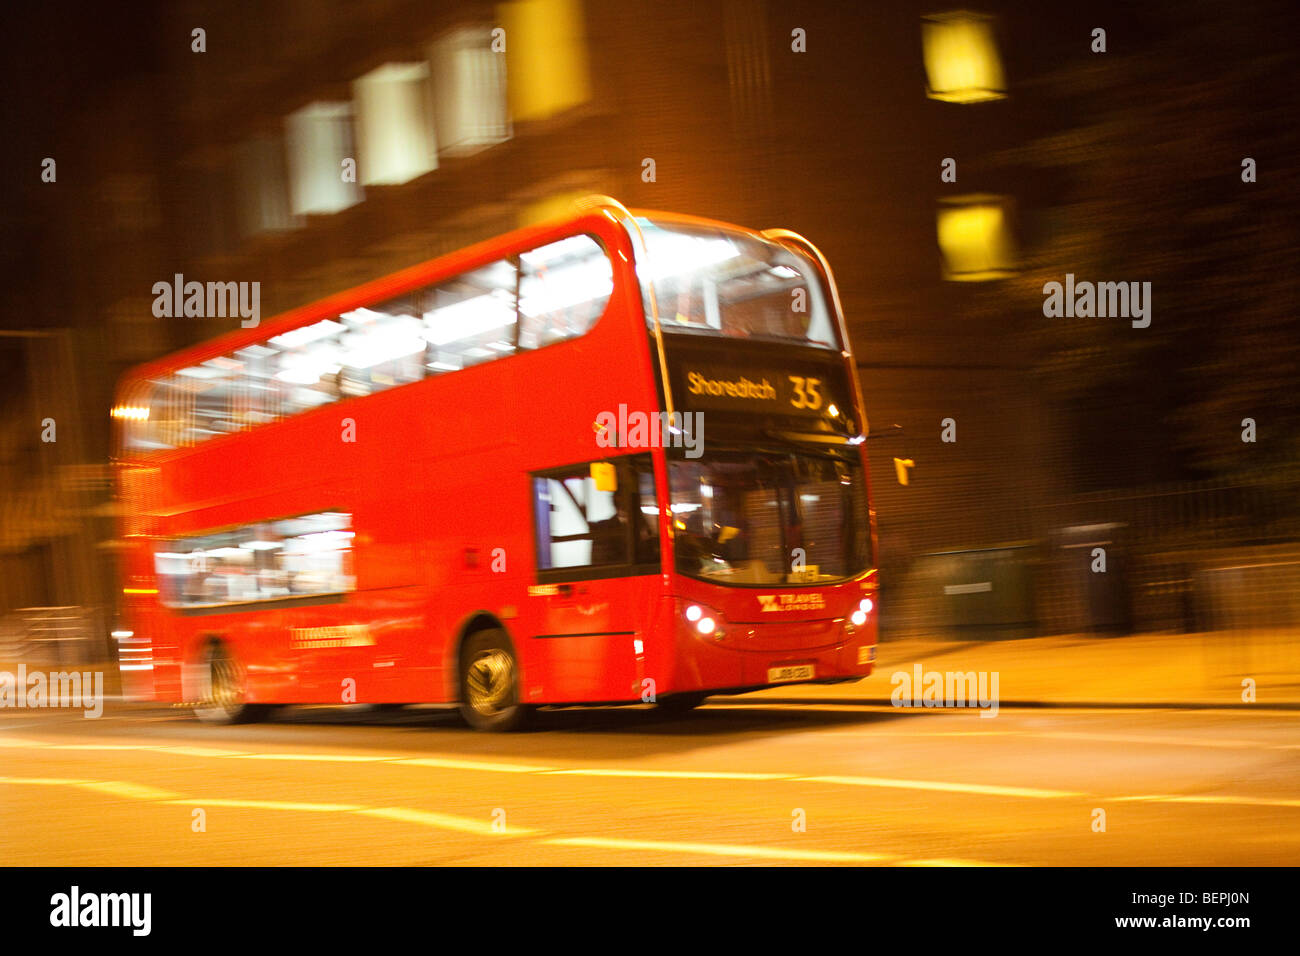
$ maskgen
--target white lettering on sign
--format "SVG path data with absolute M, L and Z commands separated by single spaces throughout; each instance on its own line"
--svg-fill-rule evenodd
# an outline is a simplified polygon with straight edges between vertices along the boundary
M 761 612 L 816 610 L 824 609 L 826 606 L 823 594 L 819 592 L 807 593 L 798 592 L 792 593 L 769 595 L 757 595 Z

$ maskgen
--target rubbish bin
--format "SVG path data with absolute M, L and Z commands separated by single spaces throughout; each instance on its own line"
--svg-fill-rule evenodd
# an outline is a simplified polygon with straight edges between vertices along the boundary
M 1081 608 L 1079 630 L 1100 635 L 1118 635 L 1130 633 L 1132 624 L 1129 565 L 1125 537 L 1126 526 L 1118 523 L 1101 523 L 1067 527 L 1057 531 L 1067 577 L 1080 598 Z
M 1027 544 L 999 548 L 946 552 L 928 555 L 939 591 L 940 625 L 953 636 L 969 639 L 1017 638 L 1031 636 L 1034 629 L 1033 548 Z

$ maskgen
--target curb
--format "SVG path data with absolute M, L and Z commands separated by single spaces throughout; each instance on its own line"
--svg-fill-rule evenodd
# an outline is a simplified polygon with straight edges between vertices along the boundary
M 1179 702 L 1167 701 L 1063 701 L 999 700 L 998 709 L 1079 709 L 1120 710 L 1124 709 L 1173 710 L 1292 711 L 1300 711 L 1300 701 L 1290 701 L 1267 704 L 1256 704 L 1199 701 Z M 775 697 L 749 698 L 716 696 L 709 698 L 710 702 L 725 703 L 800 705 L 817 705 L 887 707 L 898 710 L 941 710 L 984 709 L 978 708 L 895 706 L 890 698 L 859 698 Z

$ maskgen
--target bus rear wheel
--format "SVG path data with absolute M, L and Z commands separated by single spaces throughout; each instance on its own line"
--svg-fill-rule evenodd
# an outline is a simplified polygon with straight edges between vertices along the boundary
M 214 642 L 207 648 L 202 661 L 200 702 L 194 706 L 194 713 L 201 721 L 217 724 L 232 724 L 250 722 L 264 718 L 270 710 L 269 706 L 249 704 L 245 698 L 244 670 L 228 647 L 223 642 Z
M 460 655 L 460 713 L 474 729 L 492 731 L 509 731 L 522 726 L 527 709 L 519 703 L 519 668 L 509 637 L 501 628 L 478 631 L 467 639 Z

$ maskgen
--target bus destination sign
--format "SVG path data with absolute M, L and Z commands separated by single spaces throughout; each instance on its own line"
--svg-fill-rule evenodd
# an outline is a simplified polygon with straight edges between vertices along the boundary
M 687 361 L 678 365 L 673 395 L 681 406 L 695 410 L 751 412 L 803 417 L 835 418 L 849 408 L 843 372 L 834 366 L 778 367 L 737 366 Z

